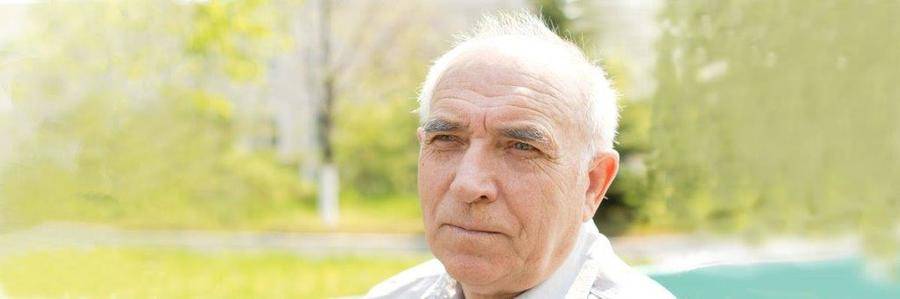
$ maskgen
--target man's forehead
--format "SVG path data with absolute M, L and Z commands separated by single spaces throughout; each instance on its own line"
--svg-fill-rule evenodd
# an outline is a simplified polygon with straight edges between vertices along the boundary
M 525 87 L 552 95 L 560 100 L 565 100 L 574 96 L 574 87 L 571 83 L 576 75 L 573 69 L 563 62 L 553 60 L 553 52 L 546 52 L 544 56 L 537 53 L 512 48 L 487 44 L 467 47 L 452 60 L 437 85 L 436 90 L 450 86 L 470 86 L 480 84 L 485 84 L 515 86 Z
M 446 70 L 432 93 L 430 114 L 434 116 L 440 113 L 444 119 L 468 115 L 467 107 L 488 108 L 503 107 L 502 111 L 497 111 L 500 117 L 510 121 L 521 120 L 537 122 L 545 126 L 558 127 L 570 124 L 576 111 L 579 101 L 570 84 L 566 84 L 564 70 L 549 65 L 544 61 L 533 59 L 527 55 L 518 55 L 509 51 L 488 47 L 469 49 L 457 57 Z

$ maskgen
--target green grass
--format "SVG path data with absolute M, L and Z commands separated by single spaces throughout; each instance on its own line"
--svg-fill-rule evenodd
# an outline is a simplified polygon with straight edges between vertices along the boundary
M 266 252 L 254 253 L 243 252 L 205 253 L 168 249 L 126 248 L 101 248 L 97 249 L 65 249 L 35 252 L 0 258 L 0 286 L 10 298 L 324 298 L 364 294 L 376 283 L 406 268 L 426 260 L 427 256 L 362 257 L 358 256 L 326 257 L 303 257 L 287 253 Z
M 18 207 L 12 211 L 17 219 L 24 219 L 24 222 L 8 225 L 12 228 L 57 221 L 101 224 L 134 229 L 195 229 L 218 230 L 253 230 L 315 232 L 370 232 L 393 233 L 418 233 L 423 231 L 419 201 L 415 196 L 398 196 L 382 198 L 364 198 L 348 194 L 340 200 L 340 223 L 334 228 L 325 225 L 318 216 L 315 204 L 312 200 L 275 203 L 253 202 L 218 202 L 195 205 L 186 202 L 159 200 L 147 205 L 127 205 L 103 202 L 99 203 L 83 200 L 71 200 L 55 205 L 44 204 Z
M 316 205 L 308 203 L 251 207 L 244 213 L 227 217 L 221 217 L 222 213 L 212 213 L 196 210 L 189 215 L 151 217 L 145 213 L 135 213 L 134 217 L 117 217 L 101 222 L 129 228 L 157 228 L 178 229 L 182 228 L 222 230 L 253 230 L 315 232 L 338 232 L 361 233 L 366 232 L 389 233 L 419 233 L 424 231 L 418 199 L 412 196 L 401 196 L 381 198 L 362 198 L 351 195 L 343 196 L 340 202 L 339 224 L 334 228 L 327 226 L 317 214 Z M 245 207 L 233 207 L 239 209 Z

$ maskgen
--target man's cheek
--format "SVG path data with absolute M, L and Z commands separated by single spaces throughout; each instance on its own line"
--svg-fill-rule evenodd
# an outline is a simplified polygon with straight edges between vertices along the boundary
M 446 161 L 437 161 L 431 160 L 419 166 L 423 168 L 420 170 L 420 179 L 424 179 L 426 184 L 430 186 L 434 190 L 443 190 L 450 185 L 450 178 L 452 178 L 456 170 L 454 163 Z
M 436 212 L 436 210 L 449 185 L 447 182 L 448 174 L 440 166 L 428 163 L 430 164 L 423 164 L 419 171 L 419 191 L 420 199 L 424 213 Z

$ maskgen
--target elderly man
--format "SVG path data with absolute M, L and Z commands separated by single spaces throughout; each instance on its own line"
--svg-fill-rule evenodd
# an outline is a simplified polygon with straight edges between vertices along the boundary
M 618 116 L 614 92 L 601 69 L 591 63 L 575 45 L 562 39 L 546 27 L 541 20 L 528 14 L 485 18 L 475 32 L 437 60 L 430 70 L 419 98 L 422 124 L 417 133 L 420 144 L 418 186 L 428 243 L 436 259 L 407 270 L 374 287 L 366 297 L 376 298 L 672 298 L 671 294 L 654 281 L 630 268 L 614 254 L 607 239 L 599 232 L 591 220 L 617 172 L 619 156 L 612 148 Z

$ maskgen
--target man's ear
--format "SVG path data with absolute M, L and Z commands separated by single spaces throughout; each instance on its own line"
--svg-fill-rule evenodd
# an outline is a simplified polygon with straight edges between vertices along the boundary
M 617 173 L 619 165 L 619 153 L 613 150 L 606 150 L 596 154 L 588 166 L 587 172 L 588 186 L 585 195 L 584 210 L 583 208 L 582 223 L 593 217 Z

